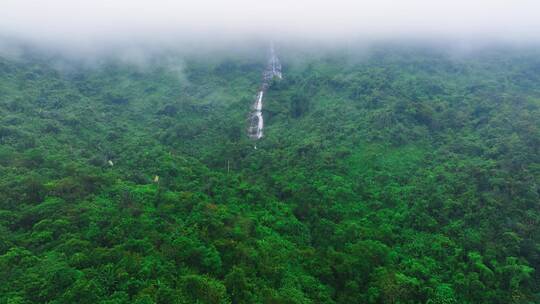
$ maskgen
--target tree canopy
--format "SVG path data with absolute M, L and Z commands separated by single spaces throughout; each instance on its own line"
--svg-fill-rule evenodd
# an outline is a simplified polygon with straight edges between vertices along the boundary
M 540 52 L 529 49 L 492 48 L 458 56 L 440 49 L 417 46 L 378 45 L 365 54 L 337 51 L 299 55 L 296 49 L 281 48 L 284 80 L 274 82 L 264 98 L 265 136 L 255 144 L 246 135 L 246 120 L 265 62 L 257 57 L 192 55 L 159 60 L 145 68 L 107 60 L 96 66 L 61 69 L 46 55 L 27 54 L 17 59 L 0 58 L 0 303 L 430 303 L 540 303 Z

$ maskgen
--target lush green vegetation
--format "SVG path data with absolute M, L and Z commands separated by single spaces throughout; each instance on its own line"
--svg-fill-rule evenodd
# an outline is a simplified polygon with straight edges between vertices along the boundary
M 166 56 L 143 68 L 109 61 L 90 68 L 76 65 L 60 71 L 50 58 L 31 55 L 15 60 L 0 57 L 0 303 L 502 303 L 540 303 L 540 50 L 492 48 L 458 57 L 433 48 L 387 46 L 361 52 L 330 51 L 316 55 L 281 49 L 285 79 L 272 85 L 265 100 L 265 136 L 255 148 L 246 135 L 246 119 L 264 67 L 264 58 L 236 56 Z

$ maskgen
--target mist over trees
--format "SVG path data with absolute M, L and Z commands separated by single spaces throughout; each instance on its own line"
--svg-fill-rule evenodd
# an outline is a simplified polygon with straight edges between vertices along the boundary
M 383 43 L 365 48 L 322 48 L 318 51 L 282 44 L 278 49 L 283 65 L 283 80 L 274 82 L 264 98 L 265 136 L 255 144 L 246 134 L 247 118 L 264 66 L 264 47 L 208 57 L 209 52 L 147 56 L 144 61 L 96 60 L 90 64 L 22 48 L 17 57 L 0 56 L 0 303 L 502 303 L 536 303 L 540 301 L 540 188 L 540 51 L 531 47 L 492 46 L 460 54 L 437 46 L 408 43 Z

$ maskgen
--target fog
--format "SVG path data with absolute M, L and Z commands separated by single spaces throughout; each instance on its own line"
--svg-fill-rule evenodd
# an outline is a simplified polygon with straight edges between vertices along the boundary
M 331 43 L 388 39 L 411 40 L 418 39 L 443 39 L 469 43 L 491 41 L 498 41 L 514 43 L 540 43 L 540 2 L 532 0 L 444 0 L 415 0 L 405 1 L 383 0 L 364 1 L 342 0 L 325 1 L 317 0 L 270 0 L 266 1 L 246 0 L 213 1 L 209 0 L 184 1 L 162 0 L 60 0 L 1 0 L 0 5 L 0 46 L 4 53 L 14 51 L 7 41 L 21 41 L 52 49 L 77 51 L 82 54 L 103 52 L 116 48 L 140 46 L 150 49 L 156 49 L 189 45 L 193 47 L 208 45 L 241 45 L 250 40 L 270 40 L 293 41 L 300 44 L 304 41 Z

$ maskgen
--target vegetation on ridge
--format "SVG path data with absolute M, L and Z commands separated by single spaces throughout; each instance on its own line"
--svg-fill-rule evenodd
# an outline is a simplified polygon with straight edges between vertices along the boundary
M 274 83 L 265 96 L 265 137 L 257 142 L 257 150 L 246 134 L 246 119 L 265 61 L 231 56 L 210 60 L 199 55 L 183 58 L 181 76 L 176 68 L 181 62 L 174 57 L 143 68 L 108 61 L 97 67 L 60 70 L 37 55 L 16 60 L 0 59 L 0 303 L 518 303 L 540 303 L 540 58 L 537 50 L 491 49 L 458 57 L 431 48 L 378 46 L 363 56 L 333 52 L 296 59 L 297 50 L 281 50 L 284 80 Z

